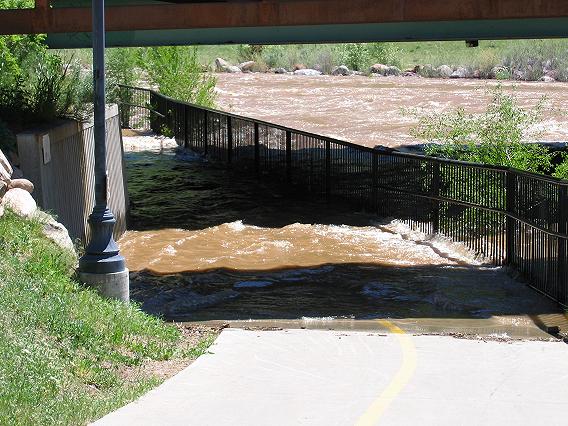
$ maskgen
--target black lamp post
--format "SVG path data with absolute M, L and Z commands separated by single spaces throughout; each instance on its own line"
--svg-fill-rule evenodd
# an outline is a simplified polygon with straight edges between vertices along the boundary
M 118 247 L 113 237 L 113 231 L 116 221 L 107 203 L 108 194 L 105 135 L 106 131 L 105 120 L 105 36 L 104 9 L 104 0 L 92 0 L 92 29 L 94 100 L 94 128 L 95 190 L 95 206 L 88 220 L 91 232 L 91 238 L 84 255 L 79 261 L 79 268 L 80 276 L 85 283 L 98 289 L 102 295 L 128 301 L 128 271 L 125 266 L 125 259 L 120 255 Z

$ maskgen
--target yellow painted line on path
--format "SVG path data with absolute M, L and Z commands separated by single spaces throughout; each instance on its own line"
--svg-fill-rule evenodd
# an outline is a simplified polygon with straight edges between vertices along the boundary
M 376 425 L 392 401 L 400 393 L 411 378 L 416 368 L 416 351 L 411 336 L 407 334 L 399 327 L 387 320 L 378 320 L 381 325 L 388 329 L 388 331 L 396 335 L 402 351 L 402 362 L 400 367 L 393 379 L 379 396 L 359 419 L 356 424 L 358 426 L 367 426 Z

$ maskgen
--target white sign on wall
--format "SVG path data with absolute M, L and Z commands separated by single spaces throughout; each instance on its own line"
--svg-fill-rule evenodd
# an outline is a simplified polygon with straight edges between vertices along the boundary
M 43 160 L 43 164 L 47 164 L 51 161 L 50 142 L 49 134 L 46 134 L 42 136 L 42 142 Z

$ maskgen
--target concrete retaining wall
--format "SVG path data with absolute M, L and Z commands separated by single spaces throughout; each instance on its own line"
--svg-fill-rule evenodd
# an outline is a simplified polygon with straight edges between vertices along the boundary
M 94 141 L 92 124 L 68 120 L 63 120 L 48 126 L 34 129 L 18 134 L 17 139 L 21 168 L 26 178 L 35 184 L 34 198 L 40 207 L 55 214 L 60 222 L 66 226 L 72 239 L 81 239 L 84 244 L 89 238 L 87 219 L 94 205 Z M 124 169 L 121 133 L 117 106 L 110 106 L 107 110 L 107 166 L 109 177 L 109 205 L 117 220 L 114 233 L 117 240 L 126 230 L 126 219 L 128 208 L 128 202 Z

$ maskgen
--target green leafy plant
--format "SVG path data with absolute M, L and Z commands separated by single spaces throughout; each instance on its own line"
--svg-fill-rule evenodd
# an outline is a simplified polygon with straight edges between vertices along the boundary
M 542 98 L 532 109 L 521 108 L 514 95 L 506 94 L 499 85 L 492 92 L 492 99 L 484 113 L 477 115 L 465 112 L 462 107 L 451 112 L 424 114 L 418 114 L 419 124 L 411 131 L 414 136 L 432 143 L 426 148 L 427 154 L 472 162 L 512 167 L 536 173 L 547 173 L 551 167 L 551 155 L 545 147 L 539 144 L 527 143 L 527 141 L 536 139 L 540 133 L 534 126 L 542 121 L 542 115 L 546 99 Z
M 214 107 L 216 78 L 210 74 L 204 73 L 197 59 L 197 50 L 193 48 L 175 47 L 164 47 L 150 48 L 145 51 L 143 62 L 152 82 L 157 86 L 162 94 L 184 101 L 208 107 Z

